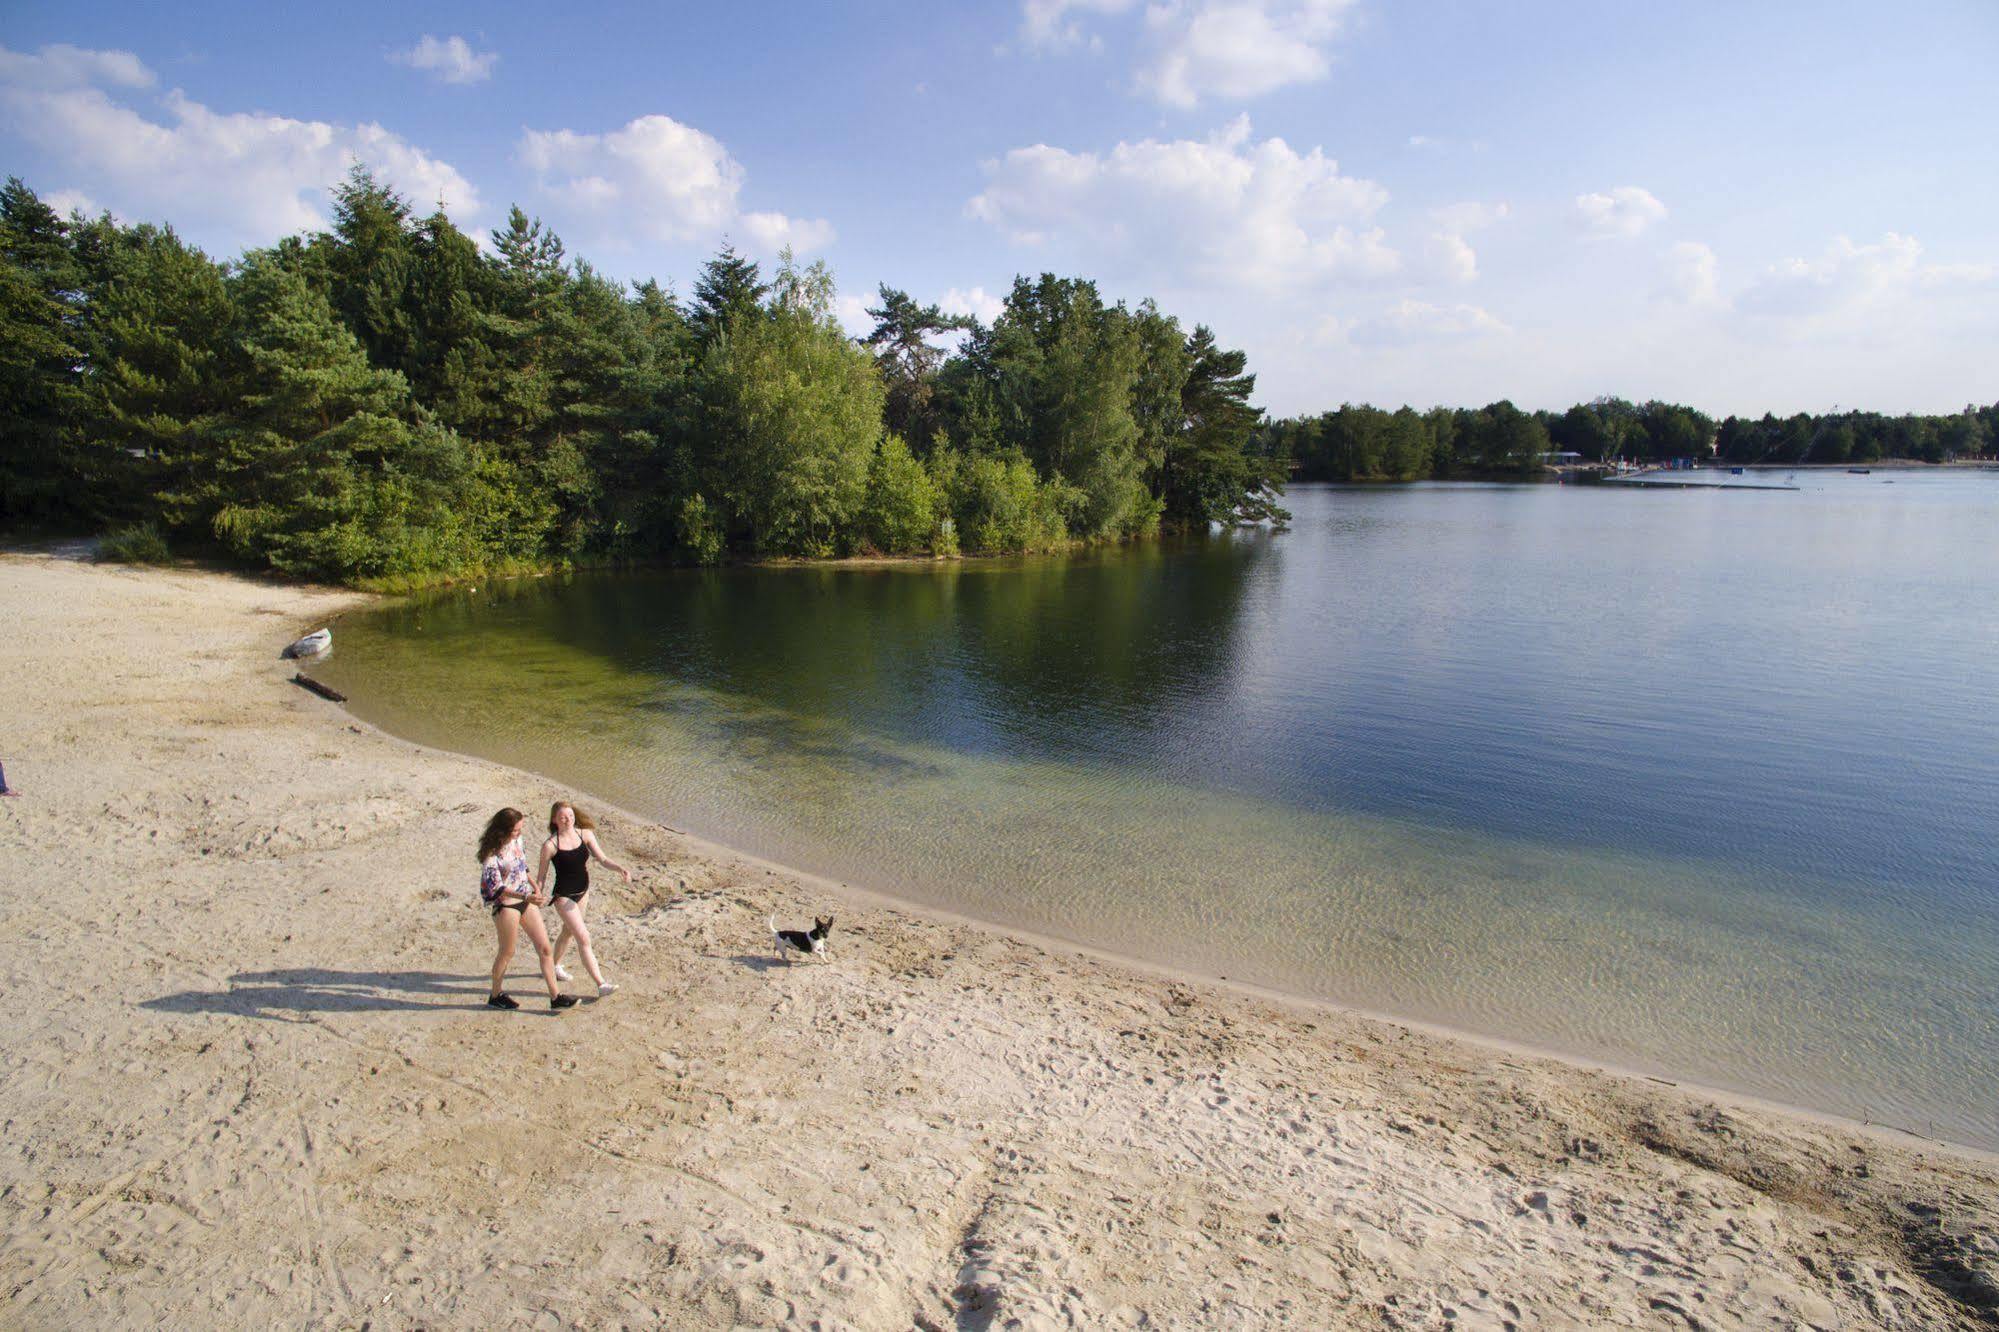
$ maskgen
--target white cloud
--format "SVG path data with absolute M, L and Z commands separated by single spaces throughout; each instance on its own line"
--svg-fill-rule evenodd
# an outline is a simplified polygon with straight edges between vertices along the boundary
M 1164 104 L 1190 109 L 1207 96 L 1237 100 L 1261 95 L 1291 84 L 1318 81 L 1330 71 L 1325 48 L 1338 33 L 1354 0 L 1168 0 L 1147 6 L 1145 24 L 1150 50 L 1138 73 L 1138 86 Z
M 60 156 L 81 190 L 127 217 L 159 217 L 186 228 L 220 234 L 239 244 L 265 244 L 281 235 L 324 225 L 327 193 L 358 160 L 423 207 L 442 197 L 455 212 L 473 214 L 479 209 L 478 193 L 460 172 L 377 124 L 343 125 L 256 113 L 219 113 L 174 89 L 159 100 L 160 118 L 121 102 L 105 89 L 141 89 L 152 85 L 151 72 L 126 54 L 50 47 L 33 57 L 0 49 L 0 126 Z
M 1999 280 L 1999 264 L 1984 263 L 1925 266 L 1918 271 L 1917 278 L 1921 286 L 1928 287 L 1959 285 L 1983 285 Z
M 1377 279 L 1396 272 L 1401 262 L 1379 228 L 1356 229 L 1387 201 L 1387 190 L 1373 181 L 1339 174 L 1338 164 L 1317 148 L 1301 155 L 1278 137 L 1253 143 L 1246 115 L 1205 140 L 1121 142 L 1105 156 L 1040 145 L 1017 149 L 987 166 L 988 187 L 968 203 L 966 211 L 1030 245 L 1058 235 L 1081 243 L 1112 264 L 1193 275 L 1225 284 L 1277 289 L 1333 279 Z
M 989 325 L 995 322 L 1006 306 L 1004 298 L 987 292 L 982 286 L 974 286 L 968 290 L 951 287 L 939 303 L 942 313 L 953 315 L 970 315 Z
M 1477 254 L 1466 238 L 1469 233 L 1491 226 L 1509 216 L 1510 208 L 1504 201 L 1490 204 L 1476 201 L 1467 201 L 1433 210 L 1431 216 L 1434 228 L 1426 242 L 1426 253 L 1433 271 L 1446 280 L 1469 283 L 1478 277 Z
M 1323 79 L 1331 69 L 1326 49 L 1340 32 L 1347 13 L 1358 0 L 1152 0 L 1144 6 L 1140 51 L 1133 81 L 1136 89 L 1166 105 L 1190 109 L 1206 98 L 1247 99 L 1290 85 Z M 1023 0 L 1021 33 L 1025 46 L 1038 50 L 1102 49 L 1102 37 L 1087 31 L 1082 17 L 1122 15 L 1137 8 L 1136 0 Z
M 1711 247 L 1699 242 L 1680 242 L 1671 247 L 1667 256 L 1666 284 L 1663 293 L 1670 300 L 1693 306 L 1711 306 L 1719 303 L 1719 271 L 1718 258 Z
M 845 295 L 837 298 L 835 304 L 835 315 L 842 327 L 850 337 L 863 338 L 873 331 L 877 322 L 868 313 L 868 300 L 859 296 Z
M 800 254 L 825 248 L 834 238 L 834 231 L 830 223 L 823 219 L 795 219 L 776 212 L 751 212 L 742 215 L 740 222 L 752 245 L 766 252 L 776 253 L 788 246 Z
M 499 58 L 495 52 L 475 52 L 462 36 L 453 35 L 442 40 L 426 33 L 411 49 L 389 53 L 390 60 L 431 74 L 441 82 L 454 85 L 470 85 L 488 79 Z
M 1621 186 L 1604 193 L 1592 193 L 1576 196 L 1575 205 L 1580 224 L 1593 236 L 1634 238 L 1667 215 L 1665 206 L 1647 190 L 1636 186 Z
M 1837 237 L 1816 261 L 1797 258 L 1774 265 L 1750 284 L 1737 300 L 1739 308 L 1752 315 L 1803 320 L 1834 318 L 1856 312 L 1923 287 L 1943 286 L 1970 276 L 1975 281 L 1982 270 L 1975 266 L 1938 267 L 1921 265 L 1922 246 L 1914 237 L 1890 232 L 1876 243 L 1861 245 L 1844 236 Z
M 1478 277 L 1477 253 L 1462 234 L 1440 231 L 1430 234 L 1425 243 L 1425 253 L 1431 268 L 1444 280 L 1460 283 L 1470 283 Z
M 824 247 L 833 240 L 833 227 L 823 219 L 798 219 L 774 212 L 742 213 L 738 199 L 747 173 L 717 139 L 695 128 L 658 114 L 641 117 L 607 134 L 587 134 L 566 130 L 524 132 L 519 147 L 520 160 L 534 172 L 544 193 L 567 204 L 596 238 L 612 244 L 628 242 L 632 232 L 660 242 L 713 240 L 738 225 L 749 243 L 773 253 L 788 243 L 799 253 Z
M 1405 298 L 1379 315 L 1362 321 L 1352 329 L 1352 341 L 1373 346 L 1399 346 L 1433 342 L 1449 342 L 1512 333 L 1510 327 L 1481 307 L 1468 304 L 1438 305 Z
M 42 202 L 59 215 L 65 218 L 79 211 L 87 217 L 96 217 L 102 211 L 92 198 L 80 191 L 72 189 L 60 189 L 41 196 Z
M 64 44 L 42 46 L 34 56 L 0 47 L 0 86 L 23 89 L 52 90 L 89 85 L 105 85 L 136 89 L 152 87 L 156 80 L 152 71 L 131 52 L 87 50 Z
M 1069 16 L 1073 13 L 1117 14 L 1133 8 L 1137 0 L 1024 0 L 1022 8 L 1021 36 L 1029 47 L 1043 49 L 1061 49 L 1085 44 L 1086 38 L 1081 25 Z

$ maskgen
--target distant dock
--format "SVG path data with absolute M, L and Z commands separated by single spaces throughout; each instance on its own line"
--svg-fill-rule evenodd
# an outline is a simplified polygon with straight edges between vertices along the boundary
M 1716 482 L 1683 480 L 1672 474 L 1660 472 L 1604 476 L 1602 483 L 1637 487 L 1724 491 L 1800 491 L 1801 487 L 1795 484 L 1760 482 Z

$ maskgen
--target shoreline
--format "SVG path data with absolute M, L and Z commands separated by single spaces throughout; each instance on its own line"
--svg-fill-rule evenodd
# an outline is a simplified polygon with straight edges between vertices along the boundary
M 1939 1149 L 1980 1164 L 1999 1167 L 1999 1150 L 1929 1134 L 1899 1124 L 1861 1119 L 1677 1075 L 1670 1077 L 1574 1051 L 1539 1045 L 1466 1028 L 1210 974 L 1090 945 L 1057 935 L 957 911 L 840 880 L 732 846 L 627 809 L 590 791 L 528 768 L 402 737 L 354 713 L 345 703 L 327 703 L 351 724 L 420 753 L 495 765 L 548 788 L 562 790 L 592 811 L 606 811 L 629 825 L 657 827 L 673 834 L 699 853 L 765 869 L 854 904 L 892 910 L 941 925 L 977 929 L 1035 947 L 1121 967 L 1171 983 L 1214 987 L 1261 1001 L 1398 1028 L 1507 1055 L 1552 1061 L 1582 1072 L 1672 1088 L 1694 1098 L 1761 1113 L 1780 1115 L 1904 1146 Z
M 0 555 L 0 668 L 12 683 L 0 754 L 26 798 L 0 803 L 0 861 L 35 892 L 0 895 L 0 987 L 40 1007 L 0 1053 L 0 1269 L 9 1324 L 822 1327 L 1649 1325 L 1979 1328 L 1999 1304 L 1999 1166 L 1981 1154 L 1587 1067 L 1219 980 L 1195 980 L 785 871 L 602 805 L 601 836 L 639 882 L 602 882 L 591 927 L 619 993 L 559 1015 L 543 1012 L 521 957 L 510 974 L 524 1011 L 497 1016 L 482 1003 L 492 930 L 472 896 L 471 840 L 491 807 L 535 807 L 560 792 L 543 777 L 390 736 L 294 686 L 276 654 L 298 622 L 368 602 L 366 594 Z M 785 967 L 764 948 L 765 915 L 801 920 L 831 892 L 842 902 L 830 961 Z

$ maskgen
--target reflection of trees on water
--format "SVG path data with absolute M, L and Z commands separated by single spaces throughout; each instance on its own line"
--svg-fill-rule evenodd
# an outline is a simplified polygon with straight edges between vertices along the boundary
M 941 776 L 926 748 L 997 758 L 1129 761 L 1188 744 L 1187 730 L 1227 692 L 1251 569 L 1270 552 L 1268 536 L 1252 533 L 1133 545 L 1066 556 L 870 568 L 819 566 L 647 572 L 514 581 L 411 600 L 366 618 L 370 673 L 411 697 L 427 695 L 435 729 L 476 727 L 481 708 L 504 707 L 532 731 L 550 725 L 612 743 L 644 744 L 667 724 L 698 753 L 824 811 L 892 783 Z
M 1199 706 L 1227 681 L 1236 652 L 1248 569 L 1266 550 L 1259 540 L 1218 538 L 1171 552 L 1148 546 L 1104 560 L 1057 564 L 1020 571 L 1021 576 L 968 581 L 961 590 L 960 634 L 965 662 L 983 708 L 967 717 L 983 727 L 955 741 L 973 748 L 1058 757 L 1133 759 L 1172 743 L 1185 727 L 1184 709 Z
M 578 584 L 562 594 L 565 630 L 634 668 L 713 691 L 748 705 L 741 726 L 770 739 L 772 726 L 789 725 L 803 747 L 863 743 L 853 734 L 1007 757 L 1127 756 L 1171 732 L 1179 701 L 1215 688 L 1229 669 L 1248 563 L 1260 557 L 1262 542 L 1218 537 L 1169 549 L 1152 544 L 1072 557 L 912 568 L 742 570 Z

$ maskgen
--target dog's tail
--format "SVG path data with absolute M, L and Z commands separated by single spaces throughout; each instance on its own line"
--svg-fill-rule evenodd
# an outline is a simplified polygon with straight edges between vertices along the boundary
M 768 921 L 770 932 L 774 938 L 778 936 L 779 932 L 777 925 L 776 927 L 774 916 L 770 916 Z

